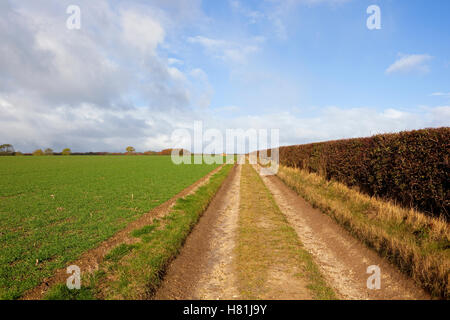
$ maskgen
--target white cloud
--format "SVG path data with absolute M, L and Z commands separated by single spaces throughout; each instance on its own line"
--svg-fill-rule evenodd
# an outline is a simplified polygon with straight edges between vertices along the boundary
M 197 36 L 193 37 L 190 37 L 186 40 L 190 43 L 195 44 L 199 44 L 205 48 L 206 52 L 216 58 L 222 59 L 227 62 L 238 63 L 246 63 L 250 55 L 255 53 L 260 50 L 260 45 L 266 40 L 262 37 L 255 37 L 245 42 L 247 43 L 241 43 L 219 39 L 214 39 L 202 36 Z
M 450 92 L 446 93 L 440 92 L 435 92 L 430 95 L 432 96 L 449 96 L 450 98 Z
M 177 65 L 175 64 L 182 65 L 183 63 L 183 61 L 175 58 L 168 58 L 168 64 L 171 65 Z
M 288 112 L 237 117 L 229 121 L 226 125 L 236 128 L 244 128 L 266 129 L 271 128 L 280 129 L 280 145 L 301 144 L 322 141 L 369 136 L 380 133 L 396 132 L 431 127 L 450 126 L 450 107 L 445 106 L 427 108 L 423 111 L 405 111 L 392 108 L 380 111 L 372 108 L 354 108 L 348 109 L 337 107 L 329 107 L 322 109 L 316 116 L 304 116 L 300 114 Z
M 432 114 L 432 122 L 436 125 L 449 127 L 450 125 L 450 106 L 441 106 L 439 107 L 432 108 L 428 111 Z
M 174 25 L 180 20 L 189 21 L 186 9 L 192 10 L 194 16 L 199 13 L 192 6 L 199 5 L 199 1 L 177 0 L 170 1 L 156 0 L 152 2 L 168 8 L 166 13 L 142 2 L 126 2 L 111 9 L 111 2 L 100 0 L 79 0 L 83 15 L 82 30 L 70 32 L 64 26 L 65 22 L 57 12 L 65 12 L 64 5 L 53 1 L 31 2 L 0 2 L 0 130 L 1 143 L 11 143 L 19 150 L 27 152 L 37 148 L 51 147 L 56 151 L 68 146 L 75 151 L 123 151 L 125 146 L 133 144 L 139 151 L 172 147 L 171 134 L 175 129 L 191 127 L 195 120 L 203 120 L 206 127 L 224 130 L 228 128 L 280 128 L 281 144 L 293 144 L 340 138 L 364 136 L 376 133 L 428 127 L 450 125 L 450 106 L 429 107 L 418 113 L 395 109 L 378 110 L 366 108 L 345 109 L 338 107 L 325 108 L 314 116 L 301 115 L 301 109 L 294 112 L 279 112 L 275 106 L 273 113 L 244 116 L 246 108 L 231 105 L 215 109 L 209 109 L 214 91 L 204 70 L 172 57 L 183 57 L 180 52 L 170 50 L 171 38 L 181 26 Z M 200 44 L 210 55 L 231 63 L 244 63 L 261 48 L 266 38 L 257 37 L 237 42 L 199 36 L 188 39 L 191 44 Z M 264 77 L 258 72 L 258 81 Z
M 240 107 L 233 105 L 228 105 L 230 106 L 226 106 L 217 108 L 214 109 L 215 112 L 224 112 L 231 113 L 238 112 L 242 109 Z
M 386 73 L 389 74 L 397 72 L 402 73 L 407 73 L 415 71 L 423 72 L 424 73 L 429 72 L 429 67 L 427 64 L 433 57 L 427 54 L 412 54 L 408 55 L 400 55 L 400 58 L 391 65 L 386 69 Z
M 168 34 L 182 26 L 183 21 L 189 21 L 186 11 L 176 9 L 189 7 L 191 12 L 197 12 L 194 7 L 201 4 L 197 1 L 174 0 L 169 3 L 161 0 L 161 7 L 168 6 L 167 12 L 140 2 L 128 2 L 112 7 L 110 2 L 102 0 L 95 1 L 79 0 L 79 4 L 82 9 L 82 26 L 80 31 L 70 31 L 65 26 L 65 4 L 44 0 L 38 5 L 33 2 L 23 2 L 1 1 L 0 6 L 0 83 L 0 136 L 3 141 L 10 141 L 21 151 L 30 151 L 35 148 L 50 147 L 56 150 L 67 145 L 77 151 L 102 150 L 121 150 L 121 144 L 129 144 L 134 141 L 140 148 L 145 148 L 147 139 L 161 137 L 170 133 L 173 124 L 169 120 L 179 114 L 184 114 L 184 119 L 189 119 L 193 107 L 209 105 L 211 90 L 206 76 L 200 80 L 194 76 L 178 61 L 168 59 L 171 53 L 164 52 Z M 155 148 L 163 145 L 159 143 Z
M 170 76 L 175 80 L 182 81 L 186 81 L 187 79 L 183 72 L 182 72 L 178 69 L 175 67 L 169 67 L 167 70 Z
M 3 116 L 0 120 L 0 135 L 3 140 L 13 144 L 17 150 L 28 152 L 38 148 L 52 147 L 56 151 L 68 146 L 74 151 L 123 151 L 126 146 L 131 144 L 141 151 L 151 149 L 159 150 L 171 146 L 170 135 L 175 128 L 188 125 L 201 116 L 193 110 L 181 109 L 177 111 L 163 110 L 154 110 L 143 107 L 131 107 L 125 110 L 119 109 L 102 108 L 93 104 L 85 103 L 74 106 L 61 106 L 53 108 L 51 112 L 42 112 L 45 108 L 40 101 L 23 100 L 19 97 L 0 97 L 0 112 Z M 14 107 L 20 103 L 21 108 Z M 37 109 L 32 108 L 39 104 Z
M 138 12 L 134 10 L 128 10 L 121 13 L 122 37 L 126 43 L 140 50 L 145 53 L 155 54 L 155 51 L 158 45 L 164 42 L 165 32 L 161 24 L 152 17 L 150 11 L 146 12 Z
M 199 68 L 195 68 L 190 71 L 190 75 L 194 77 L 203 81 L 207 81 L 207 76 L 205 72 L 201 69 Z
M 382 116 L 386 117 L 388 119 L 401 119 L 407 115 L 407 113 L 394 109 L 386 109 L 382 114 Z
M 239 13 L 247 18 L 249 23 L 254 24 L 259 22 L 264 23 L 270 23 L 273 27 L 274 34 L 279 38 L 286 41 L 288 38 L 288 28 L 290 15 L 300 6 L 312 6 L 319 5 L 336 6 L 352 1 L 350 0 L 271 0 L 263 1 L 260 10 L 251 10 L 243 4 L 245 1 L 231 0 L 230 5 L 234 11 Z
M 230 45 L 230 43 L 224 40 L 213 39 L 201 36 L 197 36 L 195 37 L 190 37 L 186 40 L 191 43 L 196 43 L 200 44 L 206 48 L 210 50 L 215 50 L 220 49 L 224 47 L 226 47 Z
M 43 112 L 42 101 L 23 98 L 19 95 L 0 95 L 0 132 L 3 140 L 12 144 L 19 150 L 27 152 L 38 148 L 51 147 L 55 150 L 60 150 L 65 147 L 70 147 L 75 151 L 123 151 L 127 145 L 133 145 L 139 151 L 161 149 L 173 147 L 175 142 L 171 140 L 171 135 L 174 130 L 180 128 L 192 128 L 194 121 L 202 120 L 205 129 L 212 128 L 217 129 L 224 133 L 228 128 L 280 129 L 280 145 L 298 144 L 346 138 L 369 136 L 374 134 L 431 127 L 450 126 L 450 106 L 425 107 L 417 111 L 408 111 L 391 108 L 384 110 L 378 110 L 371 108 L 355 108 L 327 107 L 320 110 L 313 115 L 303 115 L 301 110 L 251 115 L 241 115 L 246 110 L 234 105 L 211 109 L 179 109 L 175 111 L 151 109 L 143 107 L 131 107 L 125 110 L 102 108 L 93 104 L 85 103 L 75 106 L 60 106 L 49 112 Z
M 256 10 L 251 10 L 246 7 L 239 1 L 235 0 L 230 0 L 232 1 L 229 1 L 231 8 L 236 12 L 246 17 L 249 24 L 254 24 L 266 18 L 266 16 L 263 12 Z

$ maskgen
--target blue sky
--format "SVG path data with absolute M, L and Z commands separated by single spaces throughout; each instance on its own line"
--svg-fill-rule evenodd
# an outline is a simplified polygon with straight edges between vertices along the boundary
M 174 141 L 172 133 L 179 128 L 191 129 L 195 121 L 202 121 L 204 127 L 224 131 L 229 128 L 280 129 L 280 144 L 284 145 L 372 135 L 379 133 L 450 125 L 450 22 L 446 15 L 450 10 L 450 1 L 352 0 L 213 0 L 86 1 L 26 1 L 3 1 L 0 5 L 0 112 L 4 115 L 0 121 L 0 143 L 10 143 L 23 152 L 49 147 L 58 150 L 68 146 L 77 151 L 121 151 L 130 144 L 140 151 L 167 148 L 179 143 L 188 148 L 189 142 Z M 381 30 L 370 30 L 366 27 L 367 7 L 377 4 L 381 11 Z M 81 29 L 68 30 L 66 7 L 78 5 L 81 13 Z
M 389 108 L 416 109 L 421 105 L 431 105 L 448 102 L 448 97 L 429 96 L 435 92 L 447 92 L 450 85 L 450 21 L 443 16 L 443 12 L 450 12 L 450 3 L 445 1 L 350 1 L 335 4 L 330 1 L 307 5 L 293 5 L 292 10 L 281 17 L 286 30 L 284 35 L 277 34 L 276 27 L 265 18 L 252 23 L 243 11 L 256 11 L 264 14 L 264 3 L 260 1 L 240 1 L 241 10 L 232 9 L 231 2 L 210 1 L 203 4 L 204 10 L 214 19 L 213 26 L 205 37 L 236 40 L 244 42 L 253 37 L 262 37 L 266 40 L 261 44 L 258 52 L 249 56 L 245 64 L 234 66 L 238 71 L 210 56 L 207 52 L 192 48 L 192 60 L 209 74 L 212 85 L 217 89 L 212 100 L 212 107 L 231 105 L 242 106 L 246 113 L 258 112 L 262 108 L 269 111 L 277 105 L 281 110 L 285 108 L 336 105 L 348 108 L 366 106 L 382 109 Z M 385 70 L 399 58 L 399 54 L 426 54 L 433 57 L 426 64 L 430 71 L 422 72 L 413 66 L 410 71 L 386 74 Z M 366 8 L 372 4 L 380 5 L 382 15 L 382 30 L 368 30 L 366 26 Z M 247 83 L 238 76 L 233 77 L 233 72 L 242 73 L 243 78 L 251 80 Z M 264 77 L 262 82 L 259 73 Z

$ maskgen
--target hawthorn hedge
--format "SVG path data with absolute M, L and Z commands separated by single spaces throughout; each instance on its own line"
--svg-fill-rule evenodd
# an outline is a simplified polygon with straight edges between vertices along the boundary
M 302 145 L 280 147 L 280 163 L 287 166 L 301 168 L 341 182 L 352 187 L 358 187 L 362 192 L 393 200 L 401 205 L 413 207 L 432 216 L 440 216 L 448 220 L 449 216 L 450 194 L 449 187 L 450 177 L 449 162 L 450 140 L 450 127 L 417 130 L 390 134 L 381 134 L 366 138 L 347 139 Z

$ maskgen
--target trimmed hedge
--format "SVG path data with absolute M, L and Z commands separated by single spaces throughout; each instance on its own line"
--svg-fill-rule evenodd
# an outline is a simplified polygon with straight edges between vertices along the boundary
M 449 220 L 450 192 L 449 188 L 450 178 L 449 154 L 450 148 L 450 127 L 444 127 L 435 129 L 426 129 L 390 134 L 382 134 L 367 138 L 358 138 L 284 147 L 280 147 L 280 163 L 287 166 L 300 168 L 315 172 L 327 178 L 336 180 L 351 186 L 356 186 L 363 192 L 392 200 L 402 205 L 415 208 L 430 215 L 439 216 Z

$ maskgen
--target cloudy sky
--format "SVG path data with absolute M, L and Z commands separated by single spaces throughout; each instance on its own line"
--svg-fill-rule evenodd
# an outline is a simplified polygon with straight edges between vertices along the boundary
M 21 1 L 0 0 L 0 143 L 10 143 L 23 152 L 50 147 L 57 151 L 69 146 L 73 151 L 122 151 L 130 144 L 139 151 L 158 150 L 176 145 L 171 134 L 178 128 L 193 128 L 195 121 L 202 121 L 204 129 L 217 129 L 223 132 L 228 128 L 280 129 L 280 145 L 295 144 L 429 127 L 450 126 L 450 22 L 443 14 L 450 12 L 450 1 L 335 0 L 177 0 L 121 1 L 85 0 Z M 377 4 L 381 10 L 381 30 L 369 30 L 366 26 L 367 6 Z M 67 29 L 67 7 L 77 5 L 81 11 L 81 29 Z

